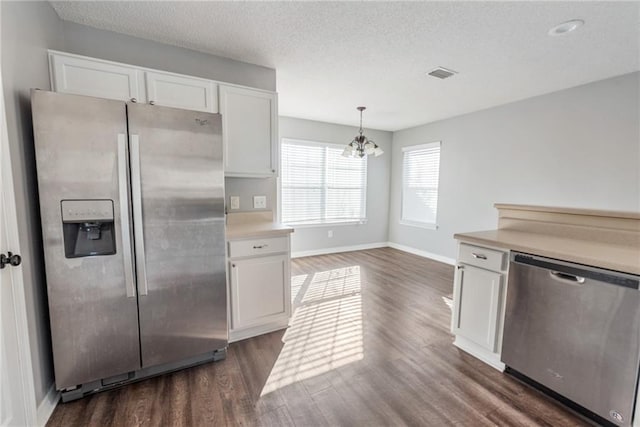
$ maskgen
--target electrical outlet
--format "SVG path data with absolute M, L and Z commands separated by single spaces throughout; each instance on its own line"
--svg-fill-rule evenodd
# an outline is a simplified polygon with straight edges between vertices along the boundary
M 253 199 L 253 208 L 256 209 L 266 209 L 266 196 L 254 196 Z
M 328 233 L 328 238 L 332 238 L 333 236 L 333 230 L 329 230 Z
M 240 200 L 239 196 L 230 196 L 230 208 L 235 210 L 240 208 Z

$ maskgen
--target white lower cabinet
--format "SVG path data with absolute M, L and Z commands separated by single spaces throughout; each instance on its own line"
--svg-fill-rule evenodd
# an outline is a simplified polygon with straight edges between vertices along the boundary
M 290 255 L 288 241 L 288 236 L 268 239 L 254 239 L 230 241 L 229 277 L 230 293 L 230 341 L 236 341 L 287 327 L 291 313 L 290 268 Z M 265 251 L 257 255 L 253 252 L 240 251 L 236 250 L 234 255 L 234 248 L 258 248 Z M 287 242 L 283 252 L 283 240 Z
M 504 370 L 504 365 L 500 360 L 500 355 L 506 291 L 507 253 L 495 249 L 461 243 L 456 269 L 454 285 L 454 307 L 452 319 L 452 331 L 456 337 L 454 344 L 460 348 L 500 370 Z
M 286 269 L 288 265 L 288 258 L 284 255 L 272 256 L 232 261 L 230 271 L 232 295 L 232 323 L 234 330 L 276 321 L 280 318 L 287 315 L 285 290 L 283 284 L 286 279 Z
M 498 323 L 498 310 L 500 303 L 502 274 L 466 265 L 459 265 L 458 288 L 457 320 L 454 325 L 454 331 L 457 335 L 461 335 L 475 342 L 491 352 L 495 352 L 497 347 L 496 342 Z

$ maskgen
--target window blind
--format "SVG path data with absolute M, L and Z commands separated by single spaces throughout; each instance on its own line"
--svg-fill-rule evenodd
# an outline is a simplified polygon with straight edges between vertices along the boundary
M 405 223 L 419 225 L 426 225 L 435 227 L 437 214 L 440 156 L 440 142 L 407 147 L 403 147 L 402 210 L 401 220 Z
M 281 146 L 281 221 L 287 224 L 315 224 L 356 221 L 363 221 L 366 217 L 366 182 L 367 164 L 366 159 L 341 157 L 344 147 L 340 145 L 288 139 L 283 139 Z

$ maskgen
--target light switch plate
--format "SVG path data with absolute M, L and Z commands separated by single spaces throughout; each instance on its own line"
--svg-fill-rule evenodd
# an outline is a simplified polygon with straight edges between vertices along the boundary
M 253 199 L 253 208 L 256 209 L 266 209 L 266 196 L 254 196 Z
M 235 210 L 240 208 L 240 200 L 239 196 L 230 196 L 230 208 Z

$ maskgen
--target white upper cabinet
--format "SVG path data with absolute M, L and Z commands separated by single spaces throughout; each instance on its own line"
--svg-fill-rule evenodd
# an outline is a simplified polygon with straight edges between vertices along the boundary
M 241 177 L 270 177 L 276 175 L 278 154 L 277 133 L 277 95 L 273 92 L 225 84 L 211 80 L 155 70 L 54 51 L 49 51 L 52 90 L 59 92 L 103 98 L 136 102 L 222 114 L 224 150 L 224 167 L 226 176 Z
M 82 58 L 55 53 L 49 53 L 50 60 L 52 87 L 53 91 L 72 94 L 127 101 L 134 98 L 139 102 L 146 102 L 143 84 L 143 71 L 130 67 L 97 60 L 87 60 Z
M 267 177 L 275 175 L 277 160 L 277 99 L 275 93 L 254 90 L 232 86 L 220 85 L 220 111 L 222 115 L 225 167 L 225 175 L 241 177 Z
M 217 86 L 213 81 L 209 80 L 164 73 L 145 71 L 145 78 L 148 102 L 157 105 L 216 113 L 218 112 Z

